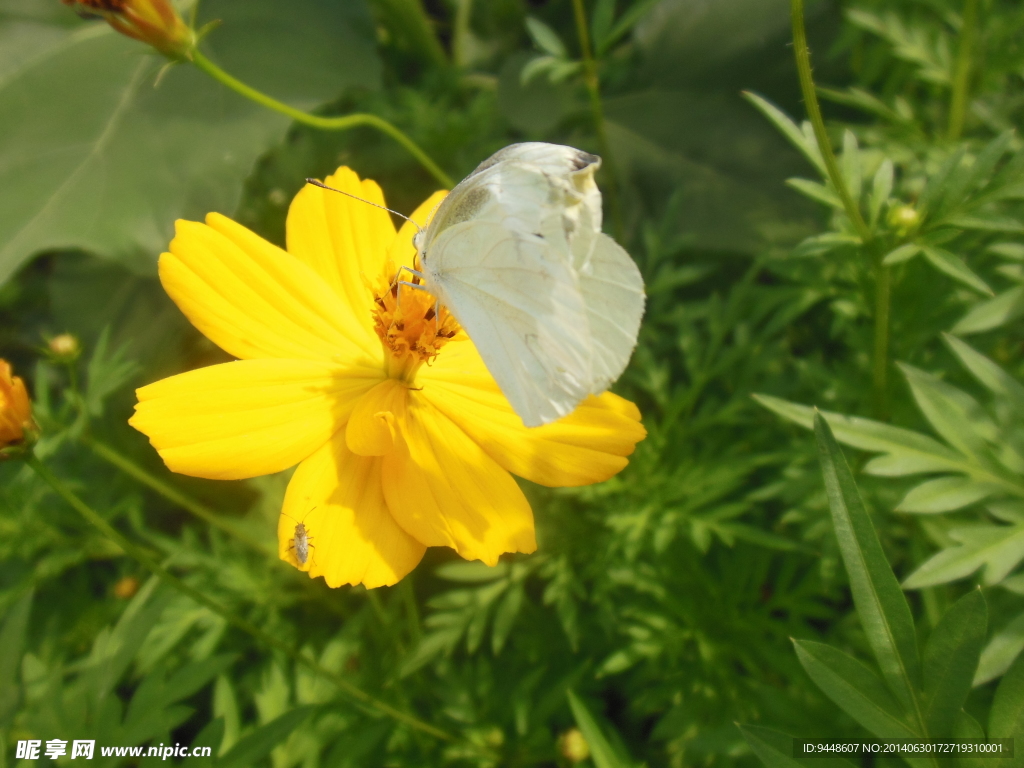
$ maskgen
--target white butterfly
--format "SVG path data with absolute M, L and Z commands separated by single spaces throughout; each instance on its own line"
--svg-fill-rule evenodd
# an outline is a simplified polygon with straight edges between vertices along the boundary
M 601 195 L 593 178 L 601 158 L 570 147 L 543 143 L 521 143 L 502 149 L 475 169 L 442 201 L 428 227 L 414 237 L 426 288 L 445 305 L 468 334 L 500 388 L 526 426 L 538 426 L 569 414 L 587 395 L 601 393 L 622 374 L 634 348 L 645 302 L 643 279 L 631 258 L 614 240 L 601 232 Z

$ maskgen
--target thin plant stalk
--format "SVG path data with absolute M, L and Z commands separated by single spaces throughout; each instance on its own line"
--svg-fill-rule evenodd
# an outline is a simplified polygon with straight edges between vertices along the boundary
M 882 419 L 885 415 L 888 383 L 891 300 L 891 271 L 875 253 L 876 249 L 872 243 L 872 232 L 840 171 L 823 119 L 814 84 L 804 21 L 804 0 L 790 0 L 794 52 L 802 94 L 818 147 L 823 159 L 828 177 L 840 198 L 846 213 L 863 244 L 867 253 L 872 255 L 875 284 L 874 336 L 872 370 L 872 387 L 875 415 Z
M 972 54 L 977 27 L 978 7 L 978 0 L 965 0 L 958 49 L 953 78 L 948 125 L 948 138 L 952 141 L 958 140 L 962 133 L 968 107 Z
M 573 0 L 573 9 L 582 59 L 584 83 L 588 93 L 592 116 L 600 150 L 608 172 L 607 194 L 616 238 L 623 239 L 623 224 L 617 186 L 607 133 L 602 101 L 600 93 L 600 81 L 591 43 L 587 18 L 583 0 Z
M 214 79 L 247 99 L 286 116 L 302 124 L 322 130 L 336 131 L 347 130 L 358 127 L 371 127 L 392 138 L 409 152 L 443 187 L 451 188 L 455 183 L 410 137 L 386 120 L 375 115 L 366 113 L 357 113 L 334 117 L 327 117 L 309 114 L 281 102 L 249 86 L 223 70 L 196 49 L 192 54 L 191 62 Z
M 268 647 L 281 652 L 314 673 L 328 679 L 342 691 L 360 704 L 383 714 L 416 730 L 447 742 L 456 741 L 452 735 L 410 714 L 377 699 L 351 683 L 338 673 L 323 667 L 285 642 L 265 632 L 250 622 L 236 615 L 171 572 L 145 551 L 123 535 L 65 485 L 34 455 L 30 454 L 26 460 L 29 466 L 65 501 L 102 534 L 143 566 L 169 585 Z

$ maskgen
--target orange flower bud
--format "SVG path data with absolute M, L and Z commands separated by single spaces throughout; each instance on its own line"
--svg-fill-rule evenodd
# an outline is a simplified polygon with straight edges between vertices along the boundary
M 12 376 L 10 364 L 0 358 L 0 458 L 4 458 L 22 453 L 34 442 L 38 435 L 38 429 L 32 417 L 31 406 L 23 381 L 18 377 Z
M 107 21 L 116 31 L 145 43 L 172 59 L 189 59 L 196 42 L 196 34 L 180 17 L 168 0 L 62 0 L 65 4 L 74 7 L 82 16 L 98 16 Z

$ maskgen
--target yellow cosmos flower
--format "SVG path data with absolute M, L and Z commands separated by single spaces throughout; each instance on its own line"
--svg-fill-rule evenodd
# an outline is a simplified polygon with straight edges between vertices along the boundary
M 368 587 L 393 584 L 418 564 L 427 546 L 451 546 L 463 557 L 495 565 L 503 552 L 533 552 L 536 546 L 532 511 L 510 472 L 546 486 L 577 486 L 605 480 L 621 470 L 644 432 L 636 406 L 612 393 L 586 399 L 570 416 L 542 427 L 527 430 L 504 398 L 473 345 L 448 312 L 423 291 L 394 283 L 397 269 L 415 263 L 414 226 L 407 223 L 397 233 L 387 212 L 339 194 L 308 185 L 294 199 L 287 218 L 287 252 L 220 214 L 209 214 L 205 224 L 180 220 L 169 253 L 162 254 L 158 272 L 169 295 L 198 329 L 238 361 L 195 370 L 140 388 L 132 426 L 146 434 L 171 471 L 207 478 L 236 479 L 277 472 L 298 464 L 287 490 L 278 530 L 280 557 L 332 586 L 361 583 Z M 383 206 L 380 187 L 343 167 L 326 183 Z M 412 215 L 422 226 L 445 193 L 435 193 Z M 295 540 L 299 523 L 308 538 L 308 557 Z
M 38 436 L 38 430 L 32 417 L 30 401 L 22 379 L 12 375 L 11 365 L 0 358 L 0 459 L 22 454 Z

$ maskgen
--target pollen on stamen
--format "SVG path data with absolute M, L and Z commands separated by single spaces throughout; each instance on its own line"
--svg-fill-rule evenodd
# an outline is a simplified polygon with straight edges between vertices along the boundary
M 437 299 L 427 291 L 399 284 L 394 265 L 389 262 L 375 284 L 370 286 L 374 299 L 373 307 L 374 329 L 384 347 L 394 359 L 409 358 L 409 362 L 415 365 L 425 362 L 429 364 L 445 344 L 459 333 L 460 327 L 445 306 L 437 304 Z M 403 273 L 401 278 L 418 285 L 422 282 L 416 275 Z

